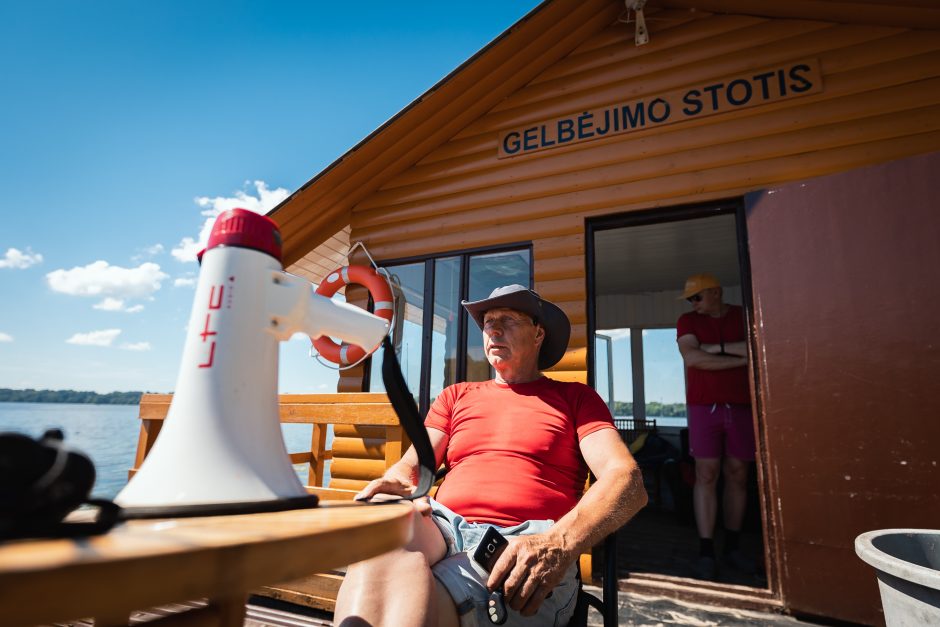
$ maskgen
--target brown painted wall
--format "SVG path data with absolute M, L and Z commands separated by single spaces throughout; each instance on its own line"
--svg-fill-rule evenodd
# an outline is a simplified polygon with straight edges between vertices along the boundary
M 763 431 L 777 535 L 784 601 L 791 610 L 874 624 L 883 622 L 874 571 L 854 555 L 853 538 L 867 530 L 902 527 L 936 528 L 940 521 L 940 341 L 936 328 L 940 309 L 940 224 L 936 181 L 940 179 L 940 152 L 774 188 L 749 198 L 747 216 L 763 405 Z

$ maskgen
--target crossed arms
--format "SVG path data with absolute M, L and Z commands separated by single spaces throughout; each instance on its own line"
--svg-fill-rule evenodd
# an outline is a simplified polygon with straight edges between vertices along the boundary
M 742 341 L 723 344 L 724 355 L 720 354 L 722 346 L 718 344 L 701 344 L 694 334 L 689 333 L 681 336 L 677 341 L 678 347 L 686 367 L 708 370 L 721 370 L 743 366 L 747 365 L 747 345 Z

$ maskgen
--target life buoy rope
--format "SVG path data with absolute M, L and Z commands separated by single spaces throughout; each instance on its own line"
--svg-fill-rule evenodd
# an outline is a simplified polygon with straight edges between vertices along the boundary
M 353 265 L 342 267 L 329 274 L 316 289 L 317 294 L 330 298 L 342 287 L 351 284 L 363 285 L 369 292 L 374 304 L 374 315 L 391 322 L 394 314 L 394 301 L 388 281 L 379 275 L 375 269 L 367 266 Z M 323 359 L 342 366 L 357 363 L 366 356 L 366 348 L 346 343 L 338 344 L 325 335 L 313 340 L 313 345 Z

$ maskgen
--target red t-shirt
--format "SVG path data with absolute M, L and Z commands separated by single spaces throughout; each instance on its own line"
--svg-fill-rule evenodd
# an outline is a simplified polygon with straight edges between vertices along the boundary
M 750 404 L 750 396 L 746 366 L 722 370 L 706 370 L 695 368 L 686 368 L 686 389 L 687 403 L 692 404 L 735 403 Z M 746 340 L 746 329 L 742 307 L 730 305 L 724 316 L 716 317 L 690 312 L 683 314 L 677 322 L 677 338 L 690 334 L 694 335 L 701 344 L 716 344 L 742 341 Z
M 609 409 L 593 389 L 583 384 L 560 382 L 544 377 L 533 382 L 511 385 L 491 381 L 459 383 L 444 389 L 432 405 L 425 421 L 425 426 L 444 432 L 449 438 L 446 453 L 447 475 L 436 495 L 437 500 L 469 521 L 505 526 L 517 525 L 527 520 L 557 520 L 573 508 L 582 494 L 588 470 L 579 450 L 580 439 L 601 429 L 614 427 Z

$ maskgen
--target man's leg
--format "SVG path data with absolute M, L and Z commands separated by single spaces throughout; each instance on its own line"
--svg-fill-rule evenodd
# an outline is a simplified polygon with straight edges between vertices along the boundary
M 738 533 L 742 526 L 746 505 L 747 481 L 749 469 L 749 462 L 728 456 L 724 459 L 723 470 L 724 479 L 723 500 L 723 515 L 725 528 Z
M 454 604 L 446 590 L 435 580 L 430 567 L 446 555 L 446 545 L 440 531 L 430 517 L 414 512 L 412 540 L 403 548 L 349 566 L 337 598 L 333 624 L 341 627 L 388 626 L 412 625 L 417 626 L 458 626 L 458 620 Z
M 739 571 L 753 574 L 757 569 L 757 564 L 754 559 L 739 549 L 740 534 L 746 512 L 748 479 L 752 461 L 754 461 L 756 447 L 751 406 L 742 404 L 726 406 L 728 422 L 726 452 L 723 467 L 724 486 L 723 497 L 723 514 L 725 530 L 725 540 L 724 545 L 725 561 Z
M 741 550 L 739 546 L 740 535 L 747 502 L 747 480 L 751 462 L 729 457 L 724 460 L 723 472 L 725 483 L 723 498 L 723 508 L 725 533 L 724 556 L 723 560 L 742 573 L 751 574 L 757 571 L 757 563 L 754 558 Z
M 717 509 L 717 483 L 721 460 L 709 458 L 696 458 L 695 463 L 695 471 L 696 475 L 693 496 L 696 521 L 699 537 L 709 539 L 713 538 Z
M 716 519 L 717 503 L 716 489 L 720 466 L 720 459 L 698 458 L 695 460 L 696 478 L 693 495 L 695 513 L 700 545 L 699 554 L 694 569 L 694 575 L 701 579 L 711 580 L 717 578 L 717 562 L 715 554 L 713 537 Z
M 704 579 L 714 579 L 717 574 L 717 563 L 715 555 L 713 537 L 717 512 L 717 483 L 721 467 L 720 463 L 723 447 L 723 421 L 715 412 L 715 406 L 688 404 L 690 453 L 695 459 L 695 483 L 693 491 L 693 503 L 700 544 L 699 556 L 694 569 L 694 576 Z

